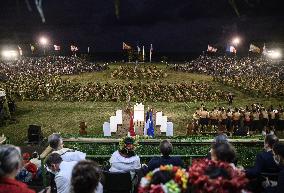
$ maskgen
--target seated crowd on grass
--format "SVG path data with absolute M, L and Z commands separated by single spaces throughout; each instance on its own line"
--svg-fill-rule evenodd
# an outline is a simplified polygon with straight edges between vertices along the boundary
M 173 146 L 170 141 L 166 140 L 161 141 L 159 148 L 162 156 L 153 158 L 145 165 L 140 163 L 140 157 L 136 155 L 135 150 L 138 144 L 137 139 L 130 137 L 123 138 L 120 142 L 119 149 L 112 154 L 110 160 L 110 168 L 101 167 L 93 161 L 86 159 L 86 154 L 72 149 L 64 148 L 62 137 L 58 134 L 54 134 L 49 137 L 49 144 L 53 151 L 45 158 L 45 164 L 41 164 L 37 154 L 35 152 L 32 158 L 25 152 L 22 156 L 20 149 L 12 145 L 4 145 L 0 146 L 0 193 L 15 192 L 31 193 L 35 191 L 31 189 L 25 184 L 30 185 L 30 181 L 42 178 L 42 171 L 47 170 L 50 182 L 49 185 L 42 191 L 64 193 L 95 193 L 110 192 L 105 177 L 106 173 L 130 173 L 130 178 L 131 186 L 127 192 L 137 192 L 141 193 L 160 192 L 186 192 L 191 193 L 206 192 L 210 193 L 219 192 L 229 192 L 233 193 L 250 192 L 272 192 L 279 193 L 283 190 L 284 178 L 284 144 L 280 143 L 277 137 L 273 134 L 266 135 L 264 142 L 264 150 L 256 155 L 255 165 L 251 168 L 243 168 L 238 163 L 238 153 L 225 134 L 220 134 L 213 140 L 211 149 L 208 149 L 208 156 L 194 161 L 191 166 L 186 166 L 179 157 L 172 156 L 174 151 Z M 119 180 L 116 182 L 110 182 L 115 186 L 114 184 L 125 183 Z
M 212 75 L 216 81 L 220 82 L 227 85 L 235 87 L 255 96 L 278 97 L 284 97 L 284 65 L 280 63 L 276 63 L 275 61 L 264 58 L 260 58 L 246 57 L 241 58 L 224 56 L 208 56 L 204 55 L 188 63 L 182 64 L 169 64 L 169 67 L 174 70 Z

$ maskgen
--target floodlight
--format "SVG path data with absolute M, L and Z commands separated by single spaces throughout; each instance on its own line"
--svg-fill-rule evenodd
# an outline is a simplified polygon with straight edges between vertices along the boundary
M 268 51 L 267 55 L 272 59 L 277 59 L 281 58 L 282 55 L 280 50 L 270 50 L 272 51 Z
M 234 45 L 238 45 L 240 42 L 241 41 L 239 37 L 234 37 L 236 38 L 233 38 L 232 42 Z
M 42 44 L 44 46 L 48 44 L 48 39 L 45 37 L 41 37 L 39 40 L 40 44 Z
M 3 50 L 1 54 L 2 58 L 6 60 L 13 60 L 17 59 L 18 56 L 18 52 L 15 50 Z

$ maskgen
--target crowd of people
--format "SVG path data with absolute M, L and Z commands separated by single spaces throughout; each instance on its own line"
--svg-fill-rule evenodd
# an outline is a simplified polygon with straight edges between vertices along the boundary
M 18 60 L 12 61 L 0 61 L 0 71 L 1 79 L 9 79 L 13 80 L 23 76 L 24 77 L 28 76 L 35 77 L 47 76 L 64 75 L 71 75 L 86 72 L 102 71 L 108 69 L 108 64 L 102 64 L 92 63 L 78 57 L 60 56 L 48 56 L 44 57 L 22 57 Z
M 23 180 L 20 182 L 17 177 L 24 169 L 35 172 L 38 166 L 48 171 L 50 178 L 49 186 L 41 192 L 73 193 L 91 193 L 114 192 L 115 185 L 122 186 L 125 184 L 125 179 L 121 177 L 114 182 L 108 183 L 107 175 L 111 173 L 124 176 L 129 173 L 129 189 L 121 192 L 156 193 L 179 193 L 183 192 L 190 193 L 212 193 L 219 192 L 242 193 L 256 192 L 267 193 L 279 193 L 283 191 L 284 177 L 284 144 L 280 143 L 276 135 L 272 134 L 266 135 L 264 142 L 264 150 L 256 155 L 255 165 L 250 168 L 244 168 L 238 165 L 238 155 L 235 148 L 229 141 L 228 137 L 224 134 L 220 134 L 216 136 L 212 143 L 211 149 L 208 149 L 208 155 L 202 159 L 194 160 L 191 166 L 187 167 L 180 158 L 172 155 L 174 150 L 173 146 L 169 140 L 162 140 L 159 147 L 162 155 L 153 158 L 146 164 L 141 164 L 140 157 L 134 152 L 138 144 L 135 138 L 130 137 L 126 137 L 120 140 L 119 149 L 112 154 L 110 160 L 110 168 L 102 168 L 92 160 L 86 160 L 86 154 L 72 149 L 64 148 L 63 144 L 63 140 L 59 134 L 52 134 L 48 139 L 50 147 L 54 150 L 46 157 L 44 165 L 39 162 L 37 154 L 31 159 L 25 154 L 22 156 L 19 148 L 12 145 L 4 145 L 0 146 L 0 193 L 6 193 L 11 192 L 34 193 L 35 191 L 27 187 Z
M 167 77 L 167 74 L 161 69 L 159 69 L 155 66 L 147 66 L 132 68 L 134 67 L 124 67 L 120 66 L 120 67 L 112 72 L 111 75 L 112 78 L 126 79 L 130 80 L 135 79 L 148 79 L 159 80 L 159 79 Z
M 284 68 L 283 64 L 265 58 L 243 57 L 242 58 L 223 56 L 211 56 L 203 55 L 198 58 L 187 63 L 183 64 L 169 64 L 168 67 L 174 70 L 188 72 L 208 74 L 213 76 L 215 80 L 224 84 L 235 87 L 253 95 L 257 96 L 278 97 L 284 97 Z
M 254 104 L 244 107 L 234 108 L 230 108 L 226 109 L 223 107 L 215 107 L 211 110 L 207 109 L 204 105 L 196 109 L 195 113 L 193 115 L 193 122 L 195 130 L 199 132 L 205 131 L 209 128 L 211 129 L 213 128 L 229 132 L 236 135 L 244 135 L 255 133 L 259 133 L 263 132 L 263 134 L 280 131 L 284 131 L 284 110 L 282 106 L 274 107 L 272 105 L 269 107 L 264 107 L 263 104 Z
M 92 64 L 76 57 L 68 57 L 52 56 L 54 57 L 36 58 L 23 58 L 17 61 L 11 62 L 1 62 L 0 67 L 0 76 L 1 78 L 0 87 L 4 89 L 8 97 L 18 100 L 41 100 L 74 101 L 127 101 L 130 99 L 133 101 L 167 101 L 171 102 L 192 101 L 216 101 L 221 100 L 224 96 L 224 92 L 219 90 L 215 90 L 209 84 L 196 82 L 186 83 L 171 83 L 153 82 L 143 83 L 139 82 L 134 84 L 130 82 L 124 84 L 110 83 L 90 82 L 86 84 L 72 82 L 68 79 L 64 79 L 59 75 L 75 74 L 85 72 L 105 70 L 109 67 L 104 64 Z M 150 68 L 148 69 L 141 68 L 141 73 L 136 73 L 143 75 L 143 69 L 146 71 L 146 74 L 156 74 L 157 69 L 153 68 L 148 72 Z

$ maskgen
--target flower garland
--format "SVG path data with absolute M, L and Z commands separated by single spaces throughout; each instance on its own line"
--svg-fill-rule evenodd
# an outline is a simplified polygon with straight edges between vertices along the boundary
M 177 166 L 167 165 L 163 166 L 161 166 L 150 172 L 144 177 L 141 180 L 140 185 L 138 191 L 138 193 L 179 193 L 184 192 L 187 188 L 188 178 L 188 174 L 185 169 L 183 169 Z M 173 178 L 169 181 L 164 184 L 151 184 L 153 176 L 156 173 L 160 171 L 167 171 L 172 174 Z
M 132 144 L 134 149 L 133 149 L 134 151 L 139 147 L 138 140 L 137 141 L 135 137 L 131 137 L 125 136 L 127 137 L 123 137 L 119 142 L 119 149 L 121 150 L 125 148 L 128 144 L 126 144 L 126 143 L 127 140 L 132 141 L 130 140 L 134 141 L 130 144 Z
M 195 193 L 205 193 L 203 192 L 210 193 L 217 192 L 228 193 L 234 190 L 234 192 L 241 192 L 242 190 L 248 182 L 248 180 L 243 172 L 237 169 L 235 169 L 230 165 L 227 163 L 214 161 L 205 159 L 206 160 L 199 160 L 194 162 L 193 164 L 189 169 L 189 182 L 194 190 Z M 226 178 L 222 176 L 218 176 L 217 178 L 212 179 L 205 173 L 207 172 L 209 168 L 217 168 L 221 169 L 227 173 L 228 177 Z

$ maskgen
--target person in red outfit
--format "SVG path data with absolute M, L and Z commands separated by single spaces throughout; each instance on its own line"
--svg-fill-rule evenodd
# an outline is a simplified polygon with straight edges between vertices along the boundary
M 35 191 L 28 188 L 26 184 L 23 183 L 16 180 L 15 178 L 19 170 L 21 169 L 22 165 L 22 160 L 21 153 L 19 148 L 12 145 L 2 145 L 4 146 L 0 146 L 0 193 L 35 193 Z

